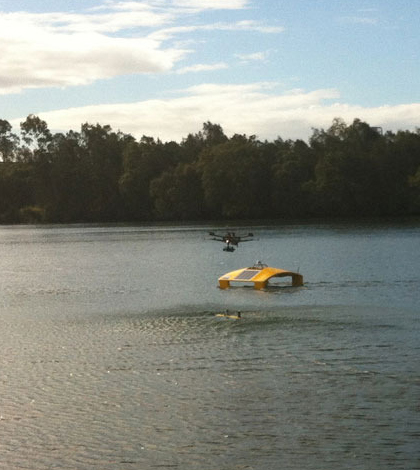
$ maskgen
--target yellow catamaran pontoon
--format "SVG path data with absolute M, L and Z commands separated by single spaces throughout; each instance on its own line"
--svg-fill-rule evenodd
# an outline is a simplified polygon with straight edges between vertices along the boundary
M 254 283 L 254 289 L 262 289 L 267 287 L 268 282 L 271 278 L 286 277 L 291 277 L 293 287 L 298 287 L 303 285 L 303 277 L 301 274 L 286 270 L 270 267 L 258 261 L 253 267 L 243 268 L 225 274 L 218 279 L 220 288 L 223 289 L 229 288 L 231 282 Z

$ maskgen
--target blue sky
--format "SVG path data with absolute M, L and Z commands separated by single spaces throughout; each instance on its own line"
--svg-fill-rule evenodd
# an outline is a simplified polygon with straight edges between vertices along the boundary
M 413 129 L 420 126 L 420 37 L 418 25 L 420 18 L 420 0 L 142 0 L 138 1 L 98 0 L 0 0 L 0 119 L 7 119 L 16 130 L 27 115 L 33 113 L 46 120 L 52 131 L 78 130 L 83 122 L 106 124 L 139 138 L 143 135 L 179 141 L 190 133 L 199 131 L 205 121 L 221 124 L 227 135 L 243 133 L 270 140 L 279 136 L 285 139 L 307 138 L 314 128 L 328 128 L 334 117 L 342 117 L 349 125 L 355 117 L 386 130 Z

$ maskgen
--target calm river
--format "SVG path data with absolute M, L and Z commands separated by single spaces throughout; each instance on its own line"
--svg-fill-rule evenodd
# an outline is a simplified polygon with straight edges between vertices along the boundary
M 245 227 L 243 232 L 254 231 L 255 241 L 241 244 L 235 253 L 222 252 L 223 245 L 209 240 L 207 234 L 214 226 L 184 226 L 98 227 L 94 226 L 0 227 L 0 469 L 121 470 L 167 468 L 186 470 L 343 470 L 420 469 L 420 222 L 413 221 L 402 224 L 325 224 Z M 300 288 L 277 287 L 258 292 L 248 286 L 219 290 L 216 279 L 230 270 L 253 265 L 256 260 L 303 273 L 305 286 Z M 223 310 L 242 311 L 242 319 L 236 321 L 214 316 Z

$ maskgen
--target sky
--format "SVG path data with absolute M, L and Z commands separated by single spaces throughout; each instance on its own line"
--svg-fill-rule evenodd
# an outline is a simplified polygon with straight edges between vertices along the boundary
M 221 125 L 228 137 L 236 133 L 257 136 L 260 140 L 291 139 L 308 139 L 315 129 L 327 129 L 337 116 L 350 125 L 356 117 L 385 131 L 415 130 L 420 124 L 420 0 L 41 0 L 0 0 L 0 119 L 8 120 L 16 133 L 28 114 L 34 114 L 46 121 L 50 130 L 56 132 L 78 131 L 83 123 L 111 125 L 114 130 L 129 134 L 139 139 L 144 135 L 167 141 L 180 141 L 191 133 L 199 132 L 206 121 Z

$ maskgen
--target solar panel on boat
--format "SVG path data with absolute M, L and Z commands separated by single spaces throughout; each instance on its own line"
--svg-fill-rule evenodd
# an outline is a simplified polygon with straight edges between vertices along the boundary
M 243 271 L 235 277 L 235 280 L 239 280 L 238 281 L 242 280 L 246 281 L 247 280 L 251 280 L 256 274 L 260 273 L 260 270 L 245 270 Z

